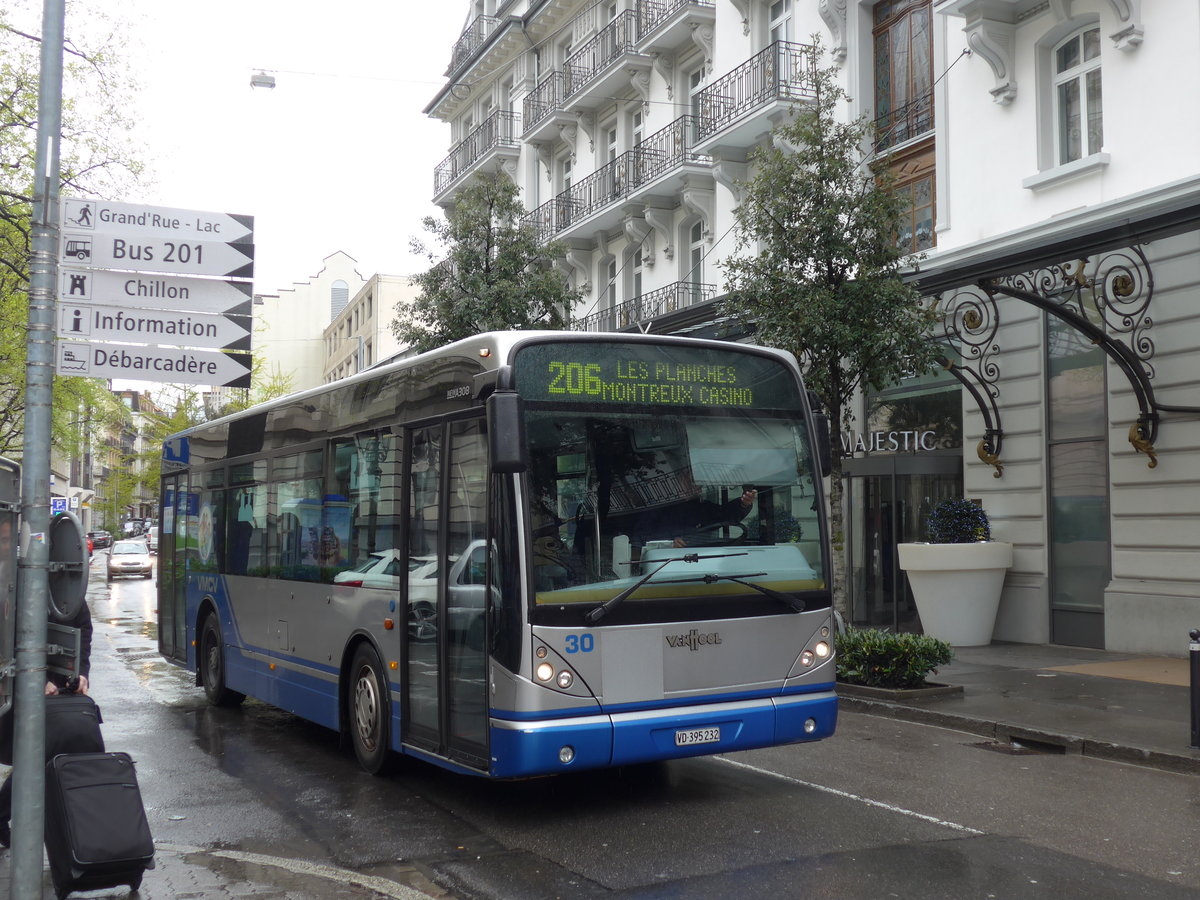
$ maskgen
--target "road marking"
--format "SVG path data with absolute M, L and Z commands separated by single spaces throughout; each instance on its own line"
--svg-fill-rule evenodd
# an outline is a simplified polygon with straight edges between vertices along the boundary
M 952 822 L 931 816 L 827 786 L 809 782 L 722 756 L 714 757 L 722 762 L 797 785 L 817 790 L 822 792 L 914 818 L 968 834 L 983 835 L 985 832 Z

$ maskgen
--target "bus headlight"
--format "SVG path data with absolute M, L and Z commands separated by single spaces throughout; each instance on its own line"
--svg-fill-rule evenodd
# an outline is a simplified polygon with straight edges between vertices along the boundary
M 815 658 L 813 652 L 809 650 L 806 650 L 802 652 L 800 659 L 802 665 L 806 667 L 810 667 L 813 665 Z
M 554 676 L 554 668 L 550 662 L 542 662 L 536 667 L 535 674 L 537 679 L 542 682 L 549 682 Z
M 823 659 L 828 658 L 830 651 L 830 647 L 828 643 L 824 641 L 820 641 L 815 645 L 814 650 L 815 653 L 818 658 Z
M 573 676 L 571 672 L 564 669 L 563 671 L 559 672 L 557 678 L 557 683 L 560 688 L 565 690 L 570 688 L 573 683 Z

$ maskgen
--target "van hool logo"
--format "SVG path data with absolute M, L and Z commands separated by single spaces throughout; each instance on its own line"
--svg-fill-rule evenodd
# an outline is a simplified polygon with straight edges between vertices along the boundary
M 665 639 L 671 648 L 681 648 L 686 647 L 695 652 L 701 645 L 714 645 L 721 644 L 721 637 L 719 633 L 702 633 L 693 628 L 686 634 L 667 635 Z

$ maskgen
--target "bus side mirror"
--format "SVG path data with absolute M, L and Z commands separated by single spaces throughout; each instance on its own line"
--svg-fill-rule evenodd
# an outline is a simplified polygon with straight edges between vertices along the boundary
M 818 395 L 809 389 L 806 394 L 813 413 L 816 430 L 815 440 L 817 445 L 815 449 L 815 454 L 823 477 L 830 477 L 832 470 L 829 418 Z
M 514 391 L 497 390 L 486 399 L 486 410 L 491 472 L 503 474 L 525 472 L 528 467 L 528 450 L 526 441 L 523 397 Z

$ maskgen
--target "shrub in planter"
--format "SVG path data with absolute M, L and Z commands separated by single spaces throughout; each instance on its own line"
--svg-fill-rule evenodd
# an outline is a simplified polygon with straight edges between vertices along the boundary
M 950 663 L 953 657 L 951 645 L 945 641 L 927 636 L 907 633 L 894 633 L 881 629 L 860 629 L 850 628 L 836 636 L 837 681 L 882 688 L 905 689 L 922 687 L 929 675 L 936 673 L 938 666 Z
M 937 544 L 964 543 L 971 543 L 990 540 L 990 528 L 988 516 L 983 508 L 965 498 L 952 498 L 939 503 L 930 514 L 926 522 L 929 542 Z

